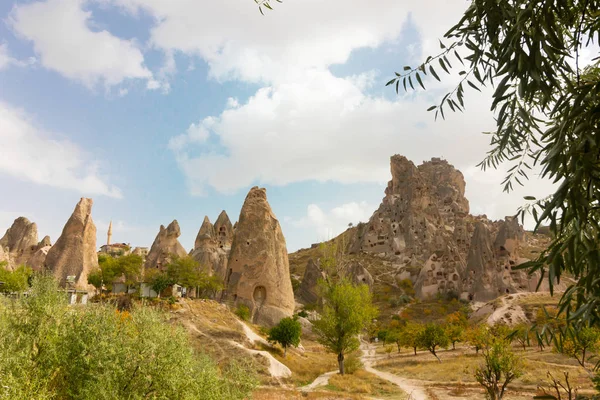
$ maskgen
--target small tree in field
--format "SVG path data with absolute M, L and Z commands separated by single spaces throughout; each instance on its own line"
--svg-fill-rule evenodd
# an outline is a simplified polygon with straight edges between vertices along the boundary
M 166 289 L 173 284 L 173 280 L 169 277 L 167 273 L 157 270 L 151 270 L 146 273 L 145 281 L 154 292 L 156 292 L 158 297 L 160 298 L 161 293 Z
M 412 348 L 415 356 L 417 355 L 417 349 L 419 346 L 419 338 L 424 328 L 424 326 L 414 322 L 408 322 L 405 326 L 400 333 L 400 341 L 402 346 L 405 347 Z
M 366 328 L 377 315 L 377 310 L 372 304 L 372 298 L 368 286 L 364 285 L 355 286 L 346 279 L 342 279 L 337 282 L 322 282 L 323 290 L 324 306 L 320 319 L 314 322 L 313 327 L 320 343 L 333 352 L 337 354 L 340 374 L 344 375 L 344 357 L 346 353 L 356 350 L 359 346 L 358 334 Z
M 420 333 L 417 340 L 419 347 L 426 349 L 435 356 L 438 361 L 441 362 L 441 360 L 436 353 L 436 349 L 440 348 L 440 347 L 444 348 L 448 347 L 450 341 L 444 329 L 439 325 L 431 323 L 433 324 L 427 324 L 425 327 Z
M 300 344 L 301 328 L 301 323 L 295 318 L 288 317 L 283 319 L 269 331 L 268 342 L 278 343 L 284 348 L 284 358 L 287 354 L 287 347 L 292 346 L 296 347 Z
M 463 342 L 465 334 L 465 330 L 463 326 L 455 324 L 448 324 L 445 328 L 445 332 L 449 340 L 452 344 L 452 349 L 455 350 L 455 342 Z
M 478 383 L 483 386 L 486 391 L 488 399 L 493 400 L 501 400 L 509 383 L 522 375 L 522 361 L 513 352 L 508 341 L 496 338 L 489 347 L 483 350 L 484 359 L 484 363 L 475 370 L 475 377 Z
M 573 358 L 575 358 L 580 365 L 585 368 L 586 358 L 589 354 L 597 351 L 600 346 L 600 329 L 589 327 L 584 327 L 577 329 L 569 329 L 563 339 L 556 342 L 559 351 Z
M 0 282 L 3 282 L 3 285 L 0 285 L 0 292 L 11 293 L 22 292 L 28 289 L 29 285 L 28 283 L 30 278 L 32 274 L 32 270 L 29 267 L 22 265 L 17 268 L 13 271 L 9 271 L 5 269 L 0 264 Z
M 469 344 L 475 348 L 477 354 L 479 354 L 479 351 L 488 347 L 491 343 L 493 337 L 487 325 L 483 324 L 468 328 L 466 332 L 466 340 Z
M 530 343 L 530 339 L 534 338 L 535 333 L 531 331 L 530 327 L 525 323 L 521 323 L 514 328 L 514 333 L 510 336 L 515 340 L 522 346 L 525 352 L 526 348 Z

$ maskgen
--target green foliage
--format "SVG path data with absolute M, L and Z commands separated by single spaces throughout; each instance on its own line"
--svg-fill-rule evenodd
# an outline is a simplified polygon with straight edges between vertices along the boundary
M 167 273 L 156 269 L 146 271 L 145 276 L 145 281 L 153 291 L 157 293 L 158 297 L 160 297 L 161 293 L 170 286 L 174 283 Z
M 284 349 L 284 357 L 287 355 L 287 346 L 292 346 L 297 347 L 300 343 L 300 339 L 302 328 L 300 322 L 295 318 L 285 317 L 277 325 L 270 329 L 268 337 L 268 342 L 279 343 Z
M 300 317 L 304 318 L 308 318 L 308 314 L 306 310 L 302 309 L 304 310 L 301 310 L 296 314 Z
M 203 274 L 200 270 L 200 264 L 190 256 L 186 256 L 180 257 L 172 254 L 171 260 L 166 267 L 167 274 L 173 283 L 179 284 L 183 287 L 190 288 L 201 285 L 203 281 Z
M 324 306 L 319 319 L 313 323 L 313 330 L 317 334 L 319 342 L 332 352 L 337 354 L 340 373 L 344 375 L 344 354 L 356 350 L 359 346 L 357 335 L 365 329 L 377 315 L 378 311 L 372 304 L 372 298 L 368 286 L 364 285 L 355 286 L 345 279 L 341 279 L 337 282 L 323 283 L 323 292 Z
M 447 324 L 444 329 L 446 335 L 451 344 L 454 351 L 456 342 L 462 342 L 465 337 L 465 329 L 463 326 L 456 324 Z
M 424 89 L 423 78 L 428 74 L 439 80 L 436 67 L 447 71 L 458 66 L 461 79 L 456 87 L 444 96 L 439 104 L 429 108 L 444 118 L 444 109 L 464 110 L 464 93 L 467 86 L 478 90 L 485 85 L 494 86 L 492 110 L 496 115 L 497 130 L 490 134 L 492 148 L 481 165 L 484 169 L 508 163 L 510 167 L 503 186 L 506 191 L 512 190 L 514 182 L 521 184 L 528 178 L 527 171 L 537 166 L 541 168 L 543 177 L 561 183 L 551 196 L 539 200 L 532 196 L 525 197 L 530 203 L 520 211 L 522 218 L 527 211 L 533 215 L 537 228 L 548 223 L 552 238 L 550 245 L 537 259 L 518 267 L 542 272 L 540 279 L 547 278 L 552 292 L 556 282 L 566 272 L 575 278 L 560 300 L 560 310 L 568 315 L 567 319 L 574 322 L 583 317 L 594 325 L 600 322 L 600 309 L 596 306 L 600 288 L 596 283 L 600 275 L 600 250 L 596 240 L 600 235 L 600 170 L 598 166 L 600 143 L 597 139 L 600 120 L 600 59 L 596 57 L 589 65 L 580 65 L 580 51 L 585 46 L 596 46 L 600 30 L 598 2 L 578 0 L 567 2 L 555 0 L 532 1 L 522 0 L 507 2 L 482 0 L 473 2 L 459 22 L 445 34 L 446 45 L 440 41 L 441 51 L 415 68 L 407 67 L 387 83 L 398 88 L 401 81 L 413 88 L 415 79 Z
M 16 301 L 10 306 L 0 306 L 0 398 L 45 399 L 172 399 L 246 399 L 257 383 L 256 377 L 248 367 L 237 363 L 231 363 L 221 372 L 210 358 L 193 352 L 186 331 L 167 322 L 166 315 L 149 308 L 134 308 L 131 313 L 119 311 L 107 304 L 97 304 L 72 309 L 67 303 L 67 298 L 52 277 L 40 276 L 34 278 L 30 296 Z
M 292 276 L 291 279 L 292 287 L 294 292 L 296 292 L 300 286 L 301 284 L 300 280 Z
M 474 347 L 477 353 L 481 350 L 488 348 L 492 342 L 493 336 L 488 326 L 484 324 L 477 325 L 479 326 L 470 327 L 466 330 L 465 337 L 467 343 Z
M 3 282 L 0 285 L 0 293 L 17 293 L 22 292 L 27 290 L 29 286 L 28 282 L 33 272 L 29 267 L 23 265 L 18 267 L 13 271 L 6 270 L 0 266 L 0 282 Z
M 132 254 L 118 257 L 114 257 L 110 255 L 101 253 L 98 256 L 99 269 L 90 272 L 88 276 L 88 282 L 100 291 L 102 284 L 111 291 L 112 285 L 118 278 L 123 278 L 125 285 L 130 286 L 137 284 L 140 281 L 143 259 L 140 255 Z
M 408 322 L 402 330 L 399 335 L 399 340 L 403 347 L 412 348 L 415 355 L 417 354 L 417 349 L 420 345 L 419 339 L 424 328 L 424 326 L 420 324 L 412 322 Z
M 401 280 L 398 282 L 398 286 L 403 290 L 406 295 L 410 296 L 414 296 L 415 292 L 412 281 L 410 279 L 406 278 L 406 279 Z
M 426 349 L 432 353 L 441 363 L 441 360 L 436 353 L 436 349 L 440 348 L 447 348 L 450 343 L 450 341 L 443 327 L 437 324 L 429 323 L 420 332 L 417 338 L 417 342 L 419 347 Z
M 362 369 L 364 366 L 357 352 L 353 352 L 345 358 L 344 365 L 346 375 L 347 374 L 353 374 L 360 369 Z
M 556 335 L 554 343 L 557 350 L 562 353 L 576 359 L 581 366 L 586 368 L 586 361 L 590 355 L 596 352 L 600 349 L 600 330 L 596 328 L 587 326 L 574 328 L 570 327 Z
M 242 304 L 240 305 L 239 305 L 235 311 L 235 313 L 238 317 L 244 321 L 249 321 L 251 313 L 250 314 L 250 310 L 247 305 Z
M 484 359 L 484 363 L 475 370 L 475 377 L 478 383 L 483 386 L 486 391 L 487 398 L 491 400 L 501 400 L 509 383 L 520 376 L 521 376 L 523 367 L 521 359 L 514 354 L 510 346 L 510 343 L 506 340 L 495 338 L 489 347 L 483 350 Z
M 522 347 L 525 352 L 527 346 L 529 346 L 531 340 L 535 337 L 535 333 L 532 330 L 530 326 L 524 323 L 521 323 L 514 327 L 512 332 L 510 336 L 511 339 L 517 341 Z

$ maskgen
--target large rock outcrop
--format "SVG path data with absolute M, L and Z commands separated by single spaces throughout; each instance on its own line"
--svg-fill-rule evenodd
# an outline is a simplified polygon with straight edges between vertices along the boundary
M 228 252 L 231 248 L 233 238 L 234 228 L 226 212 L 223 210 L 219 215 L 214 225 L 214 229 L 216 236 L 218 246 Z
M 0 240 L 0 247 L 4 248 L 9 266 L 11 269 L 21 265 L 25 264 L 38 249 L 38 234 L 37 225 L 24 217 L 18 217 Z
M 312 259 L 310 259 L 307 264 L 305 270 L 301 283 L 298 289 L 298 294 L 301 300 L 307 303 L 317 303 L 319 298 L 318 287 L 318 280 L 327 278 L 325 272 L 320 269 L 319 262 Z
M 214 227 L 206 215 L 195 241 L 194 248 L 190 254 L 200 265 L 210 273 L 220 277 L 223 281 L 226 275 L 228 258 L 230 249 L 230 245 L 224 246 L 219 243 Z
M 367 269 L 361 264 L 357 262 L 353 262 L 347 266 L 345 273 L 351 282 L 355 285 L 359 285 L 364 284 L 368 286 L 371 291 L 374 281 L 371 275 Z
M 282 318 L 292 315 L 295 304 L 289 269 L 289 263 L 285 240 L 280 225 L 267 201 L 266 190 L 263 188 L 253 187 L 248 194 L 243 205 L 233 239 L 230 253 L 226 283 L 228 299 L 237 304 L 245 304 L 252 310 L 252 322 L 271 326 L 275 324 Z
M 449 293 L 467 299 L 485 301 L 507 293 L 534 290 L 536 277 L 531 277 L 524 272 L 512 268 L 527 260 L 520 257 L 519 250 L 523 239 L 524 231 L 515 218 L 508 217 L 503 221 L 492 222 L 485 216 L 473 216 L 469 214 L 469 204 L 465 196 L 465 181 L 462 173 L 444 160 L 436 158 L 417 166 L 403 156 L 395 155 L 391 157 L 391 179 L 385 191 L 385 195 L 380 206 L 367 223 L 358 226 L 349 246 L 350 253 L 369 252 L 384 257 L 397 272 L 396 276 L 402 279 L 409 277 L 414 283 L 417 296 L 421 298 L 433 297 L 440 293 Z
M 153 269 L 163 269 L 170 262 L 173 255 L 180 257 L 184 257 L 188 254 L 180 243 L 179 244 L 178 238 L 181 234 L 180 228 L 177 220 L 173 220 L 166 228 L 161 224 L 159 231 L 146 257 L 144 265 L 144 270 Z
M 93 203 L 92 199 L 86 198 L 82 198 L 78 203 L 73 213 L 65 225 L 60 236 L 54 245 L 47 252 L 44 262 L 45 268 L 53 272 L 62 285 L 66 285 L 68 276 L 74 276 L 74 283 L 77 288 L 88 288 L 87 277 L 89 272 L 98 267 L 98 263 L 96 249 L 96 229 L 91 215 Z

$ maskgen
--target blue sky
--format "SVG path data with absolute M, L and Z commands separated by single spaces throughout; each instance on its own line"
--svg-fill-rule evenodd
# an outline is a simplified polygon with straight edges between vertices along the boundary
M 0 188 L 0 230 L 5 229 L 21 214 L 38 223 L 39 232 L 55 241 L 80 196 L 93 197 L 99 245 L 104 242 L 108 221 L 114 220 L 114 240 L 149 247 L 160 226 L 177 218 L 182 229 L 181 243 L 189 250 L 205 214 L 213 221 L 223 208 L 235 222 L 246 194 L 251 186 L 266 186 L 269 201 L 283 228 L 290 252 L 337 234 L 350 222 L 366 221 L 379 204 L 389 173 L 389 156 L 399 152 L 417 163 L 441 155 L 464 172 L 472 212 L 499 218 L 513 213 L 524 195 L 548 192 L 548 184 L 536 183 L 512 195 L 501 194 L 502 171 L 483 173 L 475 167 L 487 150 L 487 138 L 480 133 L 493 127 L 488 94 L 469 93 L 468 111 L 436 123 L 426 109 L 456 78 L 451 76 L 428 91 L 397 95 L 383 85 L 397 69 L 437 50 L 437 39 L 456 19 L 467 4 L 464 0 L 415 2 L 384 0 L 376 8 L 340 0 L 284 2 L 262 17 L 252 0 L 224 0 L 218 3 L 201 0 L 45 0 L 0 2 L 0 142 Z

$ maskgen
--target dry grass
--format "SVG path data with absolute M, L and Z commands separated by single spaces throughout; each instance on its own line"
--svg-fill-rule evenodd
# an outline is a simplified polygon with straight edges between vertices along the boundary
M 327 372 L 332 371 L 337 369 L 337 361 L 336 356 L 328 352 L 321 346 L 315 342 L 303 340 L 302 344 L 304 348 L 303 352 L 297 349 L 288 349 L 287 357 L 283 358 L 283 352 L 278 349 L 266 349 L 271 352 L 275 358 L 287 366 L 292 372 L 291 381 L 298 386 L 303 386 L 309 384 L 320 375 Z
M 313 400 L 361 400 L 366 398 L 364 396 L 355 394 L 321 391 L 317 391 L 304 393 L 299 391 L 290 390 L 273 388 L 262 388 L 254 392 L 252 399 L 255 400 L 289 400 L 287 399 L 296 400 L 304 399 Z
M 419 352 L 417 356 L 413 356 L 411 352 L 407 351 L 400 355 L 393 354 L 392 358 L 384 360 L 377 364 L 377 368 L 405 377 L 440 384 L 475 384 L 474 371 L 483 361 L 482 357 L 476 355 L 471 349 L 459 348 L 455 351 L 443 351 L 439 353 L 442 363 L 438 362 L 432 355 L 426 352 Z M 572 384 L 585 390 L 593 387 L 588 373 L 571 359 L 563 355 L 554 353 L 549 350 L 541 352 L 529 347 L 524 353 L 521 349 L 514 348 L 515 352 L 523 357 L 523 375 L 513 383 L 511 387 L 532 390 L 539 385 L 547 384 L 546 375 L 549 370 L 554 376 L 562 376 L 562 371 L 568 371 Z
M 366 395 L 370 396 L 385 397 L 397 399 L 406 399 L 406 394 L 395 385 L 372 374 L 363 370 L 359 370 L 352 374 L 340 375 L 338 374 L 334 375 L 329 379 L 329 383 L 325 388 L 336 391 Z

